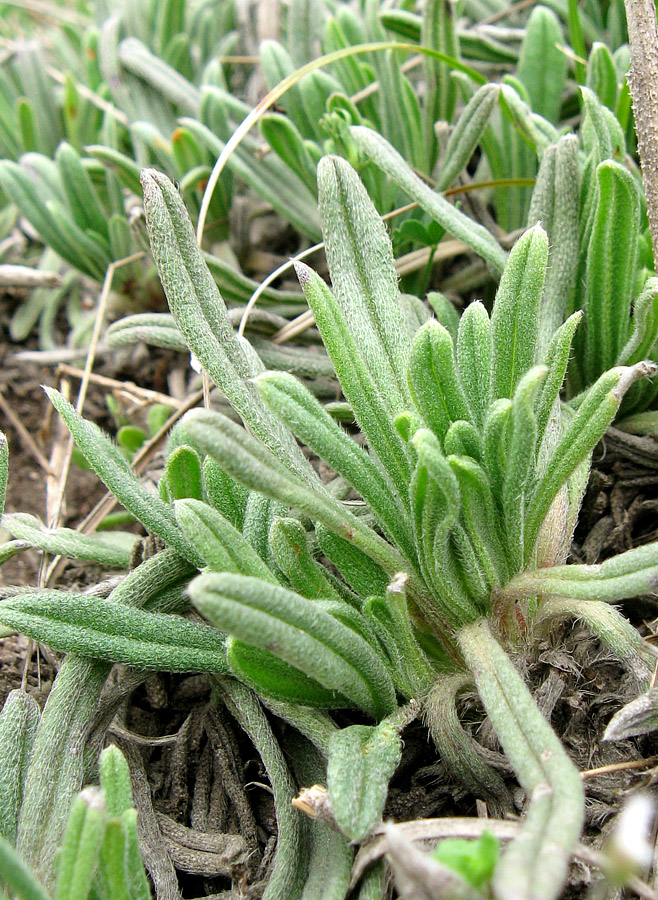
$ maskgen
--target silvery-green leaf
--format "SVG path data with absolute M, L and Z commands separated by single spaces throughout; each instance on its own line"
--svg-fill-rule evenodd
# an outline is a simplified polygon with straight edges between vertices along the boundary
M 386 720 L 375 726 L 353 725 L 334 733 L 329 744 L 327 770 L 327 784 L 335 818 L 342 831 L 352 840 L 361 840 L 380 822 L 388 791 L 388 784 L 401 758 L 402 743 L 398 731 Z
M 603 740 L 609 741 L 626 739 L 650 733 L 658 729 L 658 689 L 654 688 L 627 704 L 615 714 L 607 725 Z

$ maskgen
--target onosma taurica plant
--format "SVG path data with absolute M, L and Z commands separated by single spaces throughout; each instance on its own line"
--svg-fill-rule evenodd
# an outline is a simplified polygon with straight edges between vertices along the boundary
M 502 778 L 478 753 L 456 716 L 458 693 L 475 688 L 528 801 L 521 828 L 501 854 L 490 883 L 495 897 L 551 900 L 560 894 L 583 822 L 584 798 L 580 775 L 537 707 L 515 663 L 556 620 L 581 619 L 643 682 L 649 675 L 650 650 L 611 603 L 653 590 L 658 576 L 658 545 L 646 545 L 593 566 L 566 564 L 593 451 L 632 384 L 656 371 L 651 362 L 612 368 L 566 408 L 559 399 L 580 312 L 559 326 L 540 356 L 538 331 L 549 244 L 539 223 L 521 236 L 507 258 L 491 313 L 478 301 L 466 309 L 452 334 L 416 299 L 399 294 L 388 233 L 357 176 L 345 160 L 326 156 L 319 165 L 319 201 L 332 287 L 302 263 L 296 271 L 342 391 L 343 401 L 326 409 L 302 382 L 288 373 L 266 371 L 253 348 L 233 332 L 223 300 L 199 252 L 184 206 L 169 179 L 152 169 L 142 172 L 144 203 L 153 253 L 177 328 L 237 416 L 230 418 L 208 408 L 188 413 L 173 433 L 158 496 L 151 496 L 107 438 L 54 391 L 48 393 L 90 464 L 124 506 L 168 547 L 140 567 L 106 599 L 54 591 L 20 591 L 0 604 L 1 623 L 81 658 L 125 663 L 148 669 L 210 672 L 245 722 L 255 696 L 307 736 L 322 757 L 335 825 L 325 845 L 333 860 L 332 875 L 314 888 L 287 793 L 275 791 L 279 821 L 278 855 L 266 897 L 293 897 L 345 897 L 353 842 L 361 840 L 380 822 L 389 782 L 401 755 L 400 732 L 412 707 L 421 709 L 439 753 L 469 789 L 500 813 L 510 804 Z M 330 712 L 343 708 L 358 710 L 366 723 L 339 729 Z M 4 518 L 16 538 L 28 539 L 26 521 Z M 336 478 L 322 480 L 309 459 L 320 458 Z M 382 896 L 382 880 L 366 882 L 362 897 Z M 462 882 L 451 896 L 480 897 L 479 889 Z M 100 538 L 89 538 L 83 553 L 99 555 Z

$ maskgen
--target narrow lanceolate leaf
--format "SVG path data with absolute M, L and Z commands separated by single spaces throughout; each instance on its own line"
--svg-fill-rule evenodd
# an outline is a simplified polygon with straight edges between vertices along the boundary
M 255 647 L 229 636 L 227 643 L 227 657 L 229 669 L 233 676 L 263 697 L 312 709 L 330 709 L 349 708 L 354 705 L 352 701 L 335 690 L 324 687 L 316 680 L 267 650 Z
M 0 834 L 0 871 L 2 871 L 3 881 L 15 897 L 25 900 L 53 900 L 25 862 L 12 844 Z M 4 893 L 0 896 L 5 900 L 6 895 Z
M 512 596 L 530 596 L 537 594 L 555 597 L 562 596 L 577 599 L 615 602 L 642 594 L 650 593 L 658 589 L 658 543 L 651 543 L 615 556 L 598 565 L 581 565 L 555 566 L 522 573 L 507 584 L 504 591 Z
M 103 793 L 100 789 L 93 787 L 86 787 L 73 802 L 57 863 L 57 900 L 86 900 L 91 890 L 95 876 L 105 831 L 107 815 Z
M 622 164 L 607 159 L 597 167 L 598 198 L 587 256 L 587 281 L 585 359 L 586 378 L 591 381 L 608 368 L 616 364 L 627 337 L 638 247 L 640 216 L 640 188 L 637 181 Z
M 404 562 L 395 549 L 327 494 L 318 480 L 317 487 L 305 484 L 297 478 L 257 440 L 249 435 L 245 430 L 220 414 L 208 411 L 195 410 L 187 415 L 183 421 L 195 443 L 205 452 L 214 458 L 227 473 L 247 487 L 283 504 L 297 509 L 354 544 L 381 564 L 396 571 L 404 568 Z
M 633 313 L 630 328 L 630 336 L 620 355 L 618 363 L 626 365 L 641 361 L 648 358 L 658 338 L 658 279 L 651 277 L 647 281 L 641 293 L 635 300 L 633 304 Z
M 95 561 L 100 564 L 120 568 L 128 568 L 136 538 L 135 534 L 112 532 L 90 535 L 84 535 L 72 529 L 64 528 L 48 529 L 33 515 L 17 513 L 3 517 L 2 524 L 16 539 L 27 542 L 32 546 L 50 553 L 74 559 L 83 559 Z
M 542 362 L 544 353 L 556 330 L 564 320 L 566 310 L 571 308 L 577 271 L 579 238 L 579 202 L 578 139 L 573 135 L 564 135 L 557 143 L 548 148 L 542 160 L 533 192 L 528 219 L 528 226 L 532 228 L 538 221 L 547 233 L 549 244 L 549 257 L 544 290 L 544 296 L 541 307 L 536 362 Z
M 382 137 L 376 132 L 363 126 L 351 126 L 350 131 L 357 145 L 388 177 L 392 179 L 436 221 L 455 237 L 461 240 L 475 252 L 492 265 L 495 270 L 502 271 L 508 256 L 486 229 L 463 214 L 416 176 L 398 152 Z
M 70 212 L 75 222 L 82 228 L 103 236 L 107 236 L 107 215 L 100 203 L 96 192 L 77 152 L 69 144 L 63 143 L 57 148 L 56 159 L 62 184 L 69 206 Z
M 314 559 L 311 554 L 305 529 L 299 521 L 288 517 L 275 520 L 269 531 L 269 545 L 278 567 L 283 573 L 294 590 L 303 596 L 314 600 L 323 598 L 340 601 L 340 597 L 334 589 L 322 568 Z
M 226 671 L 226 658 L 223 636 L 213 628 L 186 620 L 180 616 L 144 611 L 86 595 L 77 595 L 56 591 L 33 591 L 9 598 L 0 604 L 0 622 L 57 650 L 90 658 L 122 663 L 146 670 L 217 673 Z
M 32 697 L 23 690 L 16 689 L 9 693 L 0 714 L 0 836 L 15 845 L 18 826 L 18 819 L 22 802 L 25 779 L 41 713 L 38 705 Z
M 391 423 L 389 412 L 377 383 L 373 381 L 359 348 L 358 337 L 353 337 L 349 330 L 343 314 L 335 297 L 325 283 L 313 270 L 301 263 L 296 263 L 295 269 L 328 353 L 333 363 L 344 394 L 351 406 L 362 431 L 401 496 L 406 492 L 410 474 L 410 464 L 403 444 Z
M 101 784 L 105 797 L 108 815 L 118 817 L 133 806 L 133 801 L 129 767 L 122 753 L 116 745 L 109 745 L 100 755 L 98 764 Z
M 202 614 L 219 627 L 251 646 L 276 652 L 279 657 L 325 687 L 349 698 L 355 705 L 377 718 L 393 711 L 396 705 L 393 683 L 383 661 L 363 638 L 325 611 L 289 590 L 264 583 L 257 579 L 225 574 L 208 574 L 197 577 L 191 584 L 189 590 L 193 603 Z
M 185 339 L 178 328 L 172 316 L 164 313 L 143 313 L 125 317 L 111 324 L 105 332 L 105 339 L 108 345 L 113 348 L 133 345 L 141 341 L 150 345 L 184 352 L 189 349 Z
M 264 409 L 256 388 L 248 380 L 252 374 L 246 354 L 234 334 L 224 302 L 197 245 L 192 226 L 180 196 L 166 176 L 154 170 L 144 170 L 141 177 L 144 196 L 144 205 L 152 251 L 173 316 L 188 345 L 210 376 L 251 430 L 268 446 L 294 469 L 308 473 L 306 464 L 290 435 Z
M 318 167 L 319 205 L 325 240 L 325 248 L 334 292 L 353 338 L 358 341 L 371 378 L 380 388 L 384 401 L 394 416 L 408 405 L 408 390 L 406 382 L 406 362 L 409 350 L 409 338 L 403 323 L 391 243 L 384 224 L 357 175 L 345 160 L 332 156 L 323 158 Z
M 178 500 L 174 505 L 177 520 L 181 528 L 204 562 L 211 570 L 232 572 L 238 574 L 251 575 L 276 584 L 276 580 L 267 566 L 237 528 L 217 510 L 207 504 L 195 499 Z
M 517 72 L 519 79 L 527 90 L 532 110 L 554 123 L 558 122 L 567 69 L 567 58 L 561 48 L 564 38 L 558 18 L 552 10 L 539 5 L 533 11 L 526 25 Z
M 402 745 L 399 733 L 389 722 L 385 721 L 376 726 L 353 725 L 334 733 L 329 744 L 327 770 L 327 785 L 336 822 L 344 833 L 352 840 L 361 840 L 381 821 L 388 790 L 388 784 L 401 758 Z
M 178 527 L 171 507 L 152 494 L 141 484 L 128 463 L 108 438 L 96 425 L 81 418 L 63 396 L 53 388 L 45 387 L 45 392 L 65 422 L 75 441 L 98 476 L 112 492 L 120 503 L 129 511 L 148 529 L 159 536 L 179 552 L 182 556 L 195 564 L 199 561 L 198 556 Z
M 584 314 L 580 311 L 571 315 L 554 334 L 546 352 L 543 361 L 548 368 L 548 372 L 535 403 L 535 412 L 537 423 L 538 443 L 542 440 L 552 410 L 565 378 L 574 334 Z
M 530 799 L 530 806 L 518 838 L 507 848 L 498 865 L 494 877 L 496 895 L 502 898 L 526 897 L 535 900 L 554 900 L 562 891 L 566 878 L 570 854 L 580 835 L 584 817 L 584 795 L 580 775 L 566 754 L 561 743 L 539 710 L 512 662 L 493 637 L 486 619 L 463 628 L 458 636 L 459 644 L 492 724 L 522 786 Z
M 186 498 L 201 499 L 202 493 L 201 462 L 196 451 L 188 446 L 182 445 L 177 447 L 169 454 L 165 466 L 165 470 L 161 480 L 161 490 L 165 490 L 166 498 L 169 502 Z
M 490 405 L 491 397 L 492 345 L 490 318 L 482 303 L 477 301 L 468 305 L 463 313 L 459 322 L 457 338 L 457 361 L 460 381 L 465 394 L 470 414 L 469 418 L 478 428 L 483 426 L 486 412 Z
M 615 416 L 624 395 L 631 385 L 640 379 L 655 374 L 658 367 L 650 363 L 639 363 L 631 367 L 617 367 L 602 375 L 588 391 L 576 414 L 566 428 L 528 505 L 526 523 L 526 554 L 531 553 L 539 530 L 555 496 L 576 469 L 590 454 Z
M 453 342 L 448 332 L 443 326 L 432 320 L 422 327 L 413 342 L 409 364 L 409 381 L 413 398 L 418 409 L 426 423 L 434 432 L 439 440 L 443 440 L 450 425 L 457 420 L 469 419 L 469 408 L 460 382 L 455 359 Z
M 302 443 L 307 446 L 354 487 L 369 504 L 375 513 L 387 534 L 411 560 L 415 557 L 409 541 L 404 514 L 404 506 L 389 482 L 365 451 L 356 444 L 322 407 L 315 397 L 293 376 L 283 373 L 265 373 L 256 379 L 257 386 L 266 404 L 291 430 Z
M 534 362 L 538 331 L 539 308 L 542 299 L 548 252 L 548 242 L 544 230 L 538 225 L 524 234 L 517 242 L 512 250 L 496 294 L 491 320 L 493 348 L 493 398 L 511 398 L 518 382 Z
M 423 124 L 426 151 L 430 172 L 435 162 L 436 142 L 434 127 L 436 122 L 451 122 L 456 101 L 457 87 L 451 76 L 450 66 L 425 56 L 423 62 L 427 87 L 427 92 L 423 100 L 424 119 Z M 459 41 L 457 35 L 455 9 L 450 0 L 430 0 L 424 5 L 420 37 L 421 44 L 454 58 L 459 58 Z
M 471 98 L 462 112 L 450 136 L 436 182 L 436 190 L 445 191 L 466 167 L 484 134 L 498 99 L 500 88 L 498 84 L 487 84 L 480 87 Z

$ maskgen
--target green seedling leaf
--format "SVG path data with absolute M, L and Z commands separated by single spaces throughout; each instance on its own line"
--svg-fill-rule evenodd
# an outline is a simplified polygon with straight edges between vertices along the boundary
M 269 531 L 269 544 L 275 562 L 294 590 L 309 599 L 318 600 L 322 598 L 340 600 L 340 598 L 324 573 L 322 568 L 313 558 L 310 551 L 306 531 L 298 520 L 288 518 L 275 520 Z
M 314 679 L 267 650 L 253 647 L 230 636 L 227 642 L 227 658 L 230 671 L 238 679 L 260 695 L 278 701 L 316 709 L 330 709 L 349 708 L 353 706 L 353 702 L 335 691 L 324 687 Z
M 473 95 L 460 115 L 448 141 L 436 182 L 436 191 L 444 191 L 449 187 L 466 167 L 482 138 L 488 126 L 490 118 L 497 103 L 500 90 L 499 85 L 488 84 L 480 87 Z
M 455 237 L 461 240 L 476 253 L 492 265 L 495 270 L 502 271 L 505 266 L 507 255 L 490 234 L 480 225 L 467 217 L 425 184 L 416 176 L 396 150 L 382 137 L 371 129 L 361 126 L 352 126 L 350 132 L 357 145 L 388 177 L 392 179 L 434 219 Z
M 272 573 L 241 533 L 217 510 L 207 504 L 195 499 L 176 500 L 175 507 L 176 516 L 181 528 L 206 564 L 211 570 L 232 572 L 237 574 L 250 575 L 272 583 L 277 583 Z
M 234 334 L 224 302 L 197 245 L 192 226 L 180 196 L 166 176 L 154 170 L 143 170 L 142 175 L 144 204 L 152 251 L 173 316 L 189 347 L 253 433 L 280 458 L 288 462 L 293 470 L 308 472 L 308 465 L 289 434 L 264 409 L 256 388 L 248 381 L 253 374 L 246 352 Z
M 469 410 L 468 418 L 477 426 L 482 426 L 491 401 L 492 346 L 491 325 L 487 311 L 481 303 L 478 301 L 470 304 L 463 313 L 459 322 L 457 341 L 457 358 L 459 377 Z
M 77 796 L 72 805 L 57 864 L 57 883 L 56 900 L 86 900 L 90 893 L 98 865 L 101 848 L 105 833 L 107 815 L 103 793 L 98 788 L 87 787 Z
M 265 583 L 257 579 L 225 574 L 207 574 L 194 579 L 189 589 L 193 603 L 202 614 L 220 628 L 247 644 L 272 652 L 323 686 L 347 697 L 357 706 L 377 718 L 391 712 L 396 706 L 393 684 L 383 661 L 363 638 L 313 603 L 284 588 Z
M 586 394 L 575 415 L 566 428 L 546 467 L 528 504 L 526 520 L 526 554 L 531 553 L 540 528 L 557 493 L 577 468 L 590 454 L 613 419 L 628 388 L 639 379 L 656 374 L 656 367 L 650 363 L 640 363 L 630 367 L 617 367 L 602 375 Z
M 162 481 L 167 501 L 171 502 L 186 498 L 201 500 L 202 492 L 201 461 L 196 451 L 190 447 L 183 445 L 173 450 L 168 456 Z
M 444 295 L 438 292 L 430 292 L 427 296 L 427 300 L 440 324 L 443 325 L 450 334 L 454 342 L 456 342 L 460 317 L 453 303 Z
M 581 778 L 557 737 L 537 707 L 512 662 L 493 637 L 486 619 L 463 628 L 457 637 L 468 668 L 473 675 L 480 696 L 494 728 L 522 786 L 532 801 L 520 834 L 504 852 L 494 874 L 494 890 L 501 895 L 532 896 L 538 900 L 554 900 L 561 893 L 567 873 L 570 854 L 580 834 L 584 817 L 584 796 Z
M 15 690 L 9 692 L 0 715 L 0 836 L 12 844 L 16 842 L 19 815 L 23 798 L 24 785 L 41 713 L 39 706 L 33 698 L 23 690 Z
M 127 425 L 121 427 L 117 433 L 117 443 L 119 447 L 125 450 L 129 459 L 140 449 L 146 439 L 146 436 L 143 430 L 134 426 Z
M 408 337 L 402 318 L 391 244 L 384 225 L 354 170 L 343 160 L 337 157 L 325 157 L 318 166 L 319 205 L 325 239 L 325 247 L 335 295 L 353 338 L 358 340 L 371 378 L 380 388 L 383 398 L 393 415 L 405 408 L 408 402 L 406 379 L 406 361 L 409 349 Z
M 217 413 L 198 410 L 187 414 L 183 422 L 196 445 L 215 459 L 226 472 L 247 487 L 283 504 L 295 508 L 321 523 L 340 536 L 349 540 L 379 563 L 399 569 L 404 568 L 403 560 L 394 548 L 327 494 L 320 482 L 306 484 L 296 477 L 259 442 L 249 435 L 244 429 Z
M 611 366 L 616 364 L 627 338 L 638 246 L 640 215 L 640 188 L 636 180 L 622 164 L 607 159 L 597 167 L 598 197 L 587 255 L 587 278 L 585 352 L 585 375 L 590 382 Z M 622 245 L 625 253 L 617 252 Z
M 528 93 L 532 110 L 551 122 L 558 123 L 567 70 L 567 57 L 561 48 L 564 42 L 564 38 L 558 17 L 549 9 L 542 6 L 536 6 L 527 22 L 518 65 L 517 76 L 524 85 Z
M 116 745 L 111 745 L 102 751 L 99 758 L 99 768 L 100 782 L 105 798 L 107 812 L 110 817 L 120 816 L 125 812 L 133 807 L 133 799 L 129 768 L 124 756 Z
M 223 636 L 214 629 L 185 619 L 177 615 L 144 611 L 87 595 L 77 595 L 56 591 L 32 591 L 9 598 L 0 605 L 0 621 L 31 637 L 61 651 L 110 662 L 119 662 L 144 670 L 221 673 L 226 671 L 226 658 Z
M 633 306 L 633 313 L 630 326 L 630 336 L 619 357 L 619 364 L 630 364 L 641 361 L 649 357 L 658 337 L 658 279 L 649 277 L 641 293 L 635 300 Z
M 543 293 L 548 253 L 548 242 L 546 234 L 538 224 L 525 233 L 515 244 L 497 290 L 491 320 L 491 327 L 493 350 L 493 398 L 511 398 L 520 379 L 531 367 L 534 361 L 537 343 L 539 311 Z
M 279 114 L 271 113 L 262 117 L 259 124 L 262 135 L 272 149 L 295 173 L 311 192 L 315 194 L 317 190 L 316 171 L 316 165 L 299 131 L 293 122 L 286 117 Z
M 63 396 L 53 388 L 45 387 L 45 392 L 64 420 L 78 446 L 93 469 L 124 507 L 132 513 L 142 524 L 177 550 L 182 556 L 195 564 L 199 561 L 195 551 L 177 527 L 172 509 L 148 491 L 137 478 L 130 466 L 109 439 L 96 425 L 81 418 Z
M 431 320 L 420 329 L 412 345 L 408 369 L 411 393 L 417 408 L 425 421 L 432 429 L 439 440 L 443 440 L 450 425 L 455 421 L 469 418 L 469 411 L 465 395 L 458 375 L 452 338 L 446 329 L 435 321 Z
M 490 880 L 498 860 L 500 847 L 499 842 L 491 832 L 485 831 L 478 840 L 448 839 L 440 842 L 432 854 L 434 859 L 461 875 L 467 882 L 477 888 L 484 887 Z
M 327 784 L 336 822 L 344 833 L 352 840 L 362 840 L 381 820 L 390 780 L 400 761 L 402 745 L 399 733 L 389 722 L 385 721 L 376 726 L 351 725 L 335 733 L 329 743 L 327 770 Z
M 414 551 L 408 539 L 404 515 L 404 504 L 381 471 L 362 448 L 358 446 L 321 406 L 314 396 L 296 378 L 284 373 L 265 373 L 256 379 L 256 383 L 265 403 L 291 430 L 302 443 L 310 448 L 333 469 L 347 480 L 369 503 L 387 533 L 410 559 L 414 559 Z
M 361 429 L 366 436 L 372 450 L 376 453 L 401 497 L 406 493 L 410 472 L 409 461 L 403 445 L 390 423 L 390 413 L 377 384 L 372 378 L 359 348 L 358 339 L 351 334 L 342 311 L 335 297 L 321 278 L 303 263 L 296 263 L 295 269 L 328 353 L 332 361 L 346 399 L 351 405 Z
M 52 899 L 13 846 L 5 837 L 0 834 L 0 857 L 1 885 L 7 887 L 12 894 L 20 900 L 52 900 Z
M 28 514 L 17 513 L 3 517 L 2 523 L 12 536 L 46 552 L 71 558 L 92 560 L 102 565 L 125 569 L 129 567 L 132 552 L 136 539 L 136 535 L 120 532 L 107 532 L 103 534 L 86 535 L 69 528 L 48 529 L 35 517 Z

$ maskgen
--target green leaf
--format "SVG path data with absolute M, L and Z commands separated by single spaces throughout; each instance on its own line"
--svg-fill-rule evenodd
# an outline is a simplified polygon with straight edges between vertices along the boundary
M 196 410 L 187 414 L 183 422 L 191 437 L 200 448 L 214 458 L 227 473 L 247 487 L 283 504 L 295 508 L 326 526 L 340 536 L 352 542 L 377 562 L 395 571 L 404 568 L 404 561 L 392 546 L 343 507 L 326 492 L 319 480 L 314 484 L 305 483 L 295 476 L 269 451 L 243 429 L 218 413 Z
M 520 379 L 531 367 L 534 362 L 538 332 L 539 307 L 542 299 L 548 252 L 548 242 L 544 230 L 538 225 L 525 233 L 515 244 L 497 290 L 491 318 L 491 326 L 493 349 L 493 398 L 511 398 Z
M 619 79 L 614 60 L 610 51 L 606 45 L 596 40 L 591 48 L 587 64 L 586 84 L 599 98 L 602 104 L 615 112 L 619 90 Z
M 579 311 L 570 316 L 554 334 L 546 352 L 544 361 L 548 369 L 548 373 L 542 385 L 538 396 L 535 402 L 535 413 L 537 421 L 537 427 L 538 443 L 542 440 L 555 403 L 558 399 L 568 366 L 574 334 L 584 314 Z
M 655 367 L 648 363 L 641 363 L 631 367 L 617 367 L 607 372 L 588 390 L 575 415 L 569 423 L 552 455 L 528 505 L 526 523 L 526 553 L 531 553 L 540 528 L 555 496 L 579 465 L 588 457 L 613 419 L 626 392 L 633 383 L 644 377 L 655 374 Z
M 75 559 L 85 559 L 95 561 L 102 565 L 125 569 L 129 567 L 133 548 L 137 539 L 135 535 L 122 532 L 107 532 L 103 534 L 85 535 L 72 529 L 64 528 L 48 529 L 34 516 L 22 513 L 3 516 L 2 524 L 16 539 L 27 542 L 32 546 L 49 553 Z
M 190 447 L 183 445 L 177 447 L 168 455 L 162 480 L 164 484 L 166 499 L 170 502 L 186 498 L 201 500 L 202 493 L 201 461 L 196 451 Z
M 573 308 L 578 262 L 579 238 L 579 182 L 578 141 L 574 135 L 564 135 L 558 142 L 547 149 L 540 166 L 532 196 L 528 218 L 529 228 L 539 222 L 546 231 L 549 244 L 549 253 L 543 297 L 540 312 L 539 330 L 536 362 L 543 362 L 543 355 L 553 336 L 564 320 L 566 310 Z
M 227 658 L 230 671 L 238 679 L 260 695 L 278 701 L 316 709 L 329 709 L 350 708 L 354 703 L 334 690 L 324 687 L 314 679 L 267 650 L 253 647 L 230 636 L 227 642 Z
M 354 442 L 321 406 L 314 396 L 295 378 L 284 373 L 265 373 L 256 379 L 257 386 L 266 404 L 291 430 L 303 445 L 307 446 L 354 487 L 369 504 L 389 537 L 396 542 L 404 554 L 413 561 L 414 555 L 413 547 L 409 542 L 404 513 L 404 505 L 397 493 L 367 453 Z
M 439 440 L 443 440 L 448 429 L 452 422 L 463 419 L 469 419 L 469 410 L 457 370 L 452 339 L 447 330 L 436 321 L 431 320 L 420 329 L 413 342 L 409 363 L 409 379 L 411 391 L 416 406 L 427 424 L 433 431 Z
M 416 176 L 396 150 L 382 137 L 371 129 L 361 126 L 351 126 L 350 132 L 358 146 L 388 177 L 392 179 L 435 220 L 455 237 L 461 240 L 476 253 L 492 265 L 495 270 L 502 271 L 505 266 L 507 255 L 486 229 L 466 216 L 426 185 Z
M 350 333 L 344 314 L 332 292 L 318 275 L 302 263 L 296 263 L 295 269 L 315 319 L 326 349 L 333 363 L 345 397 L 352 407 L 360 428 L 401 496 L 406 492 L 410 473 L 409 461 L 403 444 L 391 424 L 389 410 L 378 384 L 373 380 L 360 350 L 358 339 Z
M 317 189 L 316 174 L 316 166 L 309 152 L 299 131 L 293 122 L 284 115 L 270 113 L 263 116 L 259 123 L 261 133 L 273 151 L 289 166 L 312 193 L 316 193 Z
M 51 900 L 50 896 L 22 859 L 17 851 L 6 838 L 0 835 L 0 869 L 2 873 L 2 881 L 19 900 Z
M 383 223 L 355 172 L 346 161 L 332 156 L 323 158 L 318 167 L 319 205 L 325 240 L 325 250 L 332 279 L 333 291 L 353 338 L 358 341 L 371 378 L 380 388 L 384 401 L 393 415 L 405 408 L 408 402 L 406 379 L 406 362 L 409 350 L 409 341 L 402 317 L 391 243 Z
M 110 662 L 119 662 L 144 670 L 217 673 L 226 671 L 226 659 L 223 636 L 213 628 L 186 620 L 180 616 L 146 611 L 86 595 L 77 595 L 56 591 L 30 591 L 7 599 L 0 604 L 0 621 L 31 637 L 61 651 Z
M 424 57 L 423 63 L 426 83 L 428 87 L 423 104 L 424 119 L 423 123 L 426 153 L 430 172 L 435 162 L 436 142 L 434 128 L 436 122 L 451 122 L 455 106 L 457 93 L 456 86 L 451 77 L 451 67 L 445 63 L 438 62 L 430 57 Z M 460 49 L 456 26 L 456 12 L 454 6 L 447 0 L 429 0 L 424 4 L 420 37 L 421 44 L 456 59 L 460 57 Z
M 658 278 L 648 278 L 641 293 L 635 300 L 633 304 L 633 313 L 630 325 L 630 336 L 619 357 L 619 364 L 632 364 L 648 358 L 658 338 Z
M 398 730 L 385 720 L 377 726 L 352 725 L 335 733 L 329 743 L 327 770 L 327 785 L 336 822 L 344 833 L 352 840 L 360 841 L 380 822 L 388 792 L 388 784 L 401 758 L 402 745 Z
M 177 520 L 183 532 L 194 546 L 205 563 L 211 570 L 233 572 L 237 574 L 251 575 L 276 584 L 276 580 L 266 565 L 239 531 L 216 509 L 196 499 L 182 499 L 174 503 Z
M 129 809 L 133 807 L 133 799 L 129 767 L 122 753 L 116 745 L 110 745 L 101 752 L 98 765 L 101 785 L 105 798 L 107 811 L 109 816 L 119 816 Z
M 348 584 L 362 597 L 382 594 L 386 589 L 389 583 L 389 575 L 368 556 L 357 548 L 350 542 L 340 537 L 324 527 L 318 525 L 315 530 L 323 553 L 337 569 Z
M 101 847 L 105 832 L 107 814 L 103 794 L 98 788 L 88 787 L 83 790 L 73 802 L 58 859 L 57 866 L 57 883 L 56 900 L 86 900 L 90 893 L 98 865 Z
M 527 89 L 532 110 L 554 123 L 558 122 L 567 72 L 567 57 L 561 48 L 564 42 L 564 38 L 558 18 L 551 10 L 538 5 L 533 10 L 525 26 L 517 72 L 517 76 Z
M 144 206 L 153 254 L 173 316 L 188 345 L 210 376 L 251 430 L 265 445 L 297 471 L 308 468 L 290 435 L 264 409 L 256 388 L 248 380 L 254 374 L 244 349 L 234 334 L 224 302 L 197 245 L 192 226 L 180 197 L 167 177 L 154 170 L 144 170 L 141 177 L 144 194 Z
M 598 197 L 587 255 L 587 281 L 584 366 L 586 378 L 591 382 L 608 368 L 616 364 L 627 338 L 638 248 L 640 217 L 640 188 L 636 180 L 622 164 L 607 159 L 597 167 Z M 624 253 L 618 252 L 623 245 Z
M 480 87 L 473 95 L 458 118 L 447 144 L 436 181 L 436 191 L 445 191 L 465 169 L 482 138 L 489 124 L 489 120 L 497 103 L 500 90 L 499 84 L 488 84 Z
M 8 694 L 0 715 L 0 836 L 14 845 L 16 841 L 19 815 L 22 803 L 25 780 L 41 714 L 40 709 L 34 698 L 23 690 L 15 689 Z
M 479 694 L 495 730 L 520 782 L 530 799 L 530 806 L 519 835 L 504 852 L 494 874 L 494 889 L 498 894 L 533 897 L 537 900 L 554 900 L 562 891 L 567 874 L 570 854 L 581 833 L 584 816 L 584 795 L 580 774 L 567 755 L 561 743 L 539 710 L 514 665 L 492 635 L 487 620 L 481 620 L 461 630 L 458 637 L 465 660 L 474 677 Z
M 172 509 L 147 490 L 136 477 L 130 466 L 109 439 L 96 425 L 81 418 L 63 396 L 52 388 L 44 387 L 45 392 L 64 420 L 78 446 L 97 475 L 113 493 L 119 502 L 137 518 L 148 529 L 162 538 L 184 557 L 196 565 L 198 556 L 176 524 Z
M 470 303 L 464 311 L 459 322 L 457 338 L 457 361 L 460 381 L 465 394 L 470 414 L 468 418 L 477 426 L 482 426 L 491 401 L 492 345 L 491 324 L 487 311 L 480 302 Z
M 269 545 L 277 565 L 283 573 L 294 590 L 306 598 L 317 600 L 322 598 L 340 600 L 339 596 L 329 581 L 322 567 L 314 559 L 309 549 L 307 534 L 300 522 L 291 518 L 276 519 L 269 530 Z
M 78 154 L 69 144 L 63 143 L 58 148 L 55 158 L 59 169 L 62 185 L 69 205 L 69 209 L 74 220 L 80 228 L 108 237 L 107 223 L 108 217 L 100 203 L 91 181 L 85 170 Z
M 197 577 L 190 585 L 189 594 L 198 610 L 220 628 L 247 644 L 272 652 L 329 690 L 333 690 L 347 697 L 357 706 L 376 718 L 391 712 L 396 706 L 393 684 L 383 661 L 363 638 L 313 603 L 284 588 L 265 583 L 258 579 L 226 574 L 208 574 Z
M 617 555 L 597 565 L 584 565 L 554 566 L 522 573 L 508 583 L 503 590 L 511 596 L 529 596 L 540 594 L 550 597 L 566 597 L 584 600 L 614 602 L 655 591 L 658 584 L 658 543 L 654 542 Z
M 209 503 L 231 522 L 238 529 L 242 528 L 247 500 L 249 491 L 225 473 L 211 457 L 207 456 L 203 462 L 202 473 L 204 493 Z
M 467 881 L 476 888 L 485 886 L 490 880 L 498 860 L 500 847 L 499 842 L 490 832 L 484 831 L 479 839 L 471 841 L 457 838 L 444 840 L 439 843 L 432 855 L 434 859 L 458 873 Z

